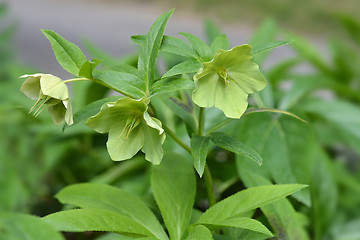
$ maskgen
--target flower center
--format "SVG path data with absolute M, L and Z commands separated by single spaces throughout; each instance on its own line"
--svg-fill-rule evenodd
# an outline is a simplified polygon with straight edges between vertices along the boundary
M 138 126 L 140 122 L 140 118 L 138 117 L 136 117 L 132 116 L 134 117 L 129 117 L 126 121 L 125 126 L 119 137 L 123 138 L 125 140 L 129 137 L 130 133 Z
M 33 112 L 33 116 L 36 117 L 44 110 L 47 104 L 52 98 L 53 97 L 43 95 L 41 91 L 40 92 L 39 99 L 37 101 L 34 105 L 30 110 L 29 113 Z
M 223 80 L 227 88 L 228 87 L 229 87 L 230 80 L 231 80 L 225 68 L 222 67 L 218 69 L 217 73 L 219 77 Z

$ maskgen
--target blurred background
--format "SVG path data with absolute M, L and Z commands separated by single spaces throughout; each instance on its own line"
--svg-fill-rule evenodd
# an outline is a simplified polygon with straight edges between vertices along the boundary
M 331 206 L 323 211 L 332 211 L 316 230 L 309 227 L 312 236 L 319 240 L 323 236 L 333 236 L 327 239 L 360 239 L 360 182 L 360 53 L 360 2 L 356 0 L 337 1 L 333 0 L 221 0 L 193 0 L 173 1 L 155 0 L 151 1 L 139 0 L 10 0 L 0 3 L 0 210 L 29 213 L 41 216 L 60 210 L 62 206 L 52 197 L 63 187 L 73 183 L 90 181 L 114 184 L 145 197 L 149 194 L 143 176 L 138 174 L 147 167 L 143 161 L 132 161 L 116 164 L 111 161 L 105 148 L 106 136 L 99 135 L 82 125 L 67 129 L 63 134 L 62 127 L 55 127 L 45 110 L 37 119 L 27 114 L 33 104 L 19 91 L 22 81 L 19 76 L 32 73 L 50 73 L 65 79 L 72 78 L 58 63 L 47 40 L 39 30 L 44 29 L 53 30 L 80 47 L 89 56 L 105 59 L 107 63 L 134 63 L 136 47 L 130 40 L 130 35 L 145 34 L 158 16 L 171 8 L 176 8 L 164 34 L 175 36 L 180 32 L 190 32 L 202 38 L 207 34 L 204 22 L 209 19 L 228 35 L 231 46 L 247 43 L 258 43 L 274 40 L 295 40 L 291 45 L 276 49 L 266 58 L 258 59 L 272 89 L 272 106 L 297 113 L 309 121 L 318 142 L 328 157 L 327 163 L 328 171 L 325 176 L 329 184 L 323 191 L 330 192 Z M 75 112 L 102 95 L 92 87 L 80 84 L 72 86 Z M 315 97 L 319 101 L 308 104 L 302 109 L 298 105 Z M 356 234 L 354 238 L 339 235 L 344 229 Z M 335 230 L 328 230 L 334 224 L 340 227 Z M 317 216 L 309 211 L 305 213 L 313 218 Z M 334 220 L 335 212 L 340 216 Z M 84 93 L 85 87 L 90 94 Z

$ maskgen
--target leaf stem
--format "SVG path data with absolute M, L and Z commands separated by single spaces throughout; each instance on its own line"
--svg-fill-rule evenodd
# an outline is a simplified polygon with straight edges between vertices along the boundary
M 179 138 L 178 138 L 176 134 L 164 124 L 162 126 L 165 131 L 169 136 L 173 138 L 173 140 L 179 144 L 182 148 L 191 154 L 191 148 L 187 145 Z
M 216 202 L 215 195 L 213 187 L 213 182 L 210 170 L 209 169 L 207 164 L 205 165 L 204 174 L 204 179 L 207 192 L 209 204 L 209 207 L 213 206 Z
M 198 127 L 198 135 L 201 136 L 203 135 L 204 123 L 204 108 L 202 107 L 201 106 L 199 112 Z
M 210 170 L 207 164 L 205 164 L 204 175 L 204 180 L 206 188 L 209 204 L 210 207 L 214 205 L 216 202 L 216 200 L 214 190 L 213 182 Z M 199 136 L 203 136 L 204 127 L 205 119 L 205 112 L 203 107 L 200 107 L 198 123 L 198 134 Z
M 62 82 L 66 83 L 78 81 L 91 81 L 91 79 L 85 78 L 72 78 L 74 79 L 69 79 Z

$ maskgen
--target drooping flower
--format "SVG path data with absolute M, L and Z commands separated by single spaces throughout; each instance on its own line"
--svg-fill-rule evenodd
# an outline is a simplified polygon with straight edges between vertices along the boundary
M 26 78 L 20 89 L 26 96 L 34 100 L 37 100 L 34 106 L 31 108 L 29 113 L 33 112 L 34 117 L 38 116 L 43 109 L 47 108 L 54 122 L 57 126 L 61 124 L 65 121 L 68 125 L 72 125 L 73 121 L 72 108 L 70 103 L 68 90 L 66 84 L 59 78 L 50 74 L 45 74 L 37 73 L 39 74 L 28 75 L 24 75 L 19 78 Z
M 132 158 L 140 149 L 145 154 L 145 159 L 155 164 L 160 164 L 163 154 L 162 145 L 166 137 L 160 121 L 155 118 L 150 116 L 147 111 L 149 101 L 146 99 L 135 100 L 128 97 L 124 97 L 114 102 L 105 103 L 98 114 L 90 118 L 85 124 L 100 133 L 109 133 L 107 144 L 107 148 L 111 158 L 115 161 L 120 161 Z
M 241 45 L 229 50 L 218 50 L 211 61 L 203 63 L 203 67 L 194 75 L 195 89 L 192 96 L 194 103 L 201 107 L 210 107 L 214 106 L 222 110 L 227 117 L 232 118 L 240 118 L 246 109 L 248 104 L 247 100 L 248 94 L 260 91 L 266 86 L 266 81 L 261 73 L 257 64 L 251 61 L 252 57 L 251 51 L 252 49 L 250 45 Z

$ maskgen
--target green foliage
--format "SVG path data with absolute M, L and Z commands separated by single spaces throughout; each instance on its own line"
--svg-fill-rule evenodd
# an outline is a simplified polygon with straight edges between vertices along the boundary
M 74 124 L 65 131 L 47 124 L 50 116 L 40 114 L 38 118 L 26 117 L 26 110 L 17 106 L 31 107 L 24 96 L 17 93 L 22 81 L 11 81 L 25 72 L 18 66 L 15 74 L 8 68 L 9 44 L 13 27 L 9 27 L 0 32 L 0 62 L 0 74 L 5 83 L 0 89 L 0 114 L 7 117 L 0 120 L 0 132 L 6 135 L 0 142 L 0 187 L 2 191 L 0 199 L 0 211 L 23 211 L 47 216 L 42 219 L 11 213 L 0 212 L 0 239 L 64 239 L 55 231 L 88 232 L 84 235 L 74 234 L 74 239 L 124 240 L 239 239 L 350 239 L 358 234 L 360 191 L 359 177 L 360 111 L 358 56 L 357 22 L 344 16 L 337 17 L 351 38 L 352 44 L 346 44 L 339 38 L 332 38 L 329 45 L 331 56 L 327 60 L 311 44 L 297 36 L 287 34 L 295 41 L 279 40 L 277 23 L 267 19 L 255 32 L 250 41 L 252 45 L 230 46 L 226 35 L 213 22 L 207 21 L 205 27 L 206 42 L 190 33 L 180 33 L 186 40 L 165 35 L 165 28 L 173 9 L 156 19 L 146 35 L 135 35 L 130 38 L 140 46 L 140 52 L 118 59 L 103 52 L 88 42 L 84 45 L 94 60 L 87 60 L 80 48 L 50 30 L 42 30 L 52 45 L 54 53 L 61 66 L 77 78 L 63 80 L 49 74 L 29 75 L 21 89 L 25 95 L 38 101 L 35 105 L 39 113 L 46 105 L 56 124 L 64 120 L 69 123 L 72 116 L 67 84 L 73 82 L 71 88 L 74 99 Z M 297 54 L 265 71 L 257 66 L 267 60 L 271 49 L 286 45 L 295 49 Z M 48 214 L 58 210 L 50 196 L 61 188 L 56 197 L 65 206 L 64 211 Z M 310 64 L 313 70 L 312 74 L 295 72 L 295 67 L 302 63 Z M 99 135 L 84 126 L 84 122 L 98 133 L 109 133 L 105 149 L 106 136 Z M 5 8 L 0 7 L 0 18 L 5 16 Z M 165 64 L 159 64 L 158 58 L 163 58 Z

